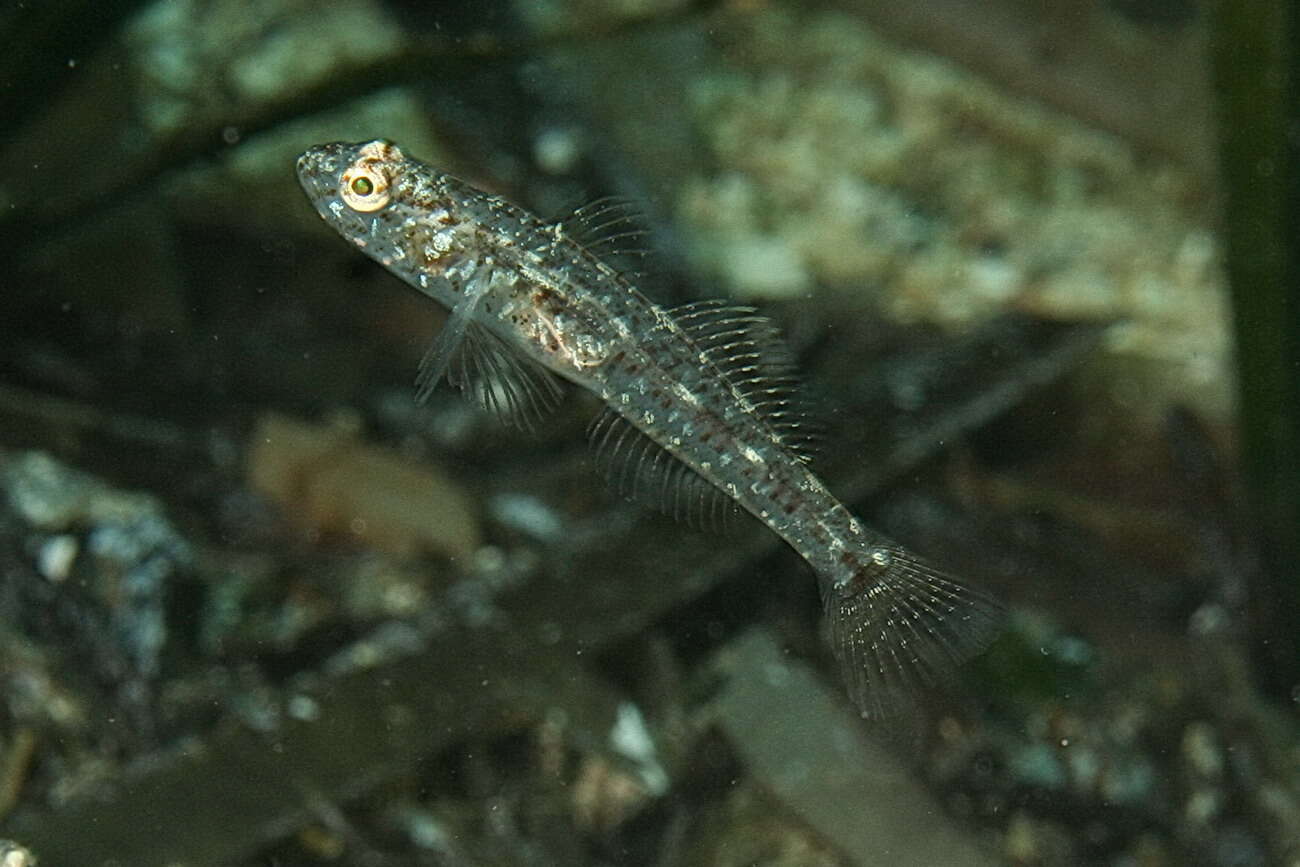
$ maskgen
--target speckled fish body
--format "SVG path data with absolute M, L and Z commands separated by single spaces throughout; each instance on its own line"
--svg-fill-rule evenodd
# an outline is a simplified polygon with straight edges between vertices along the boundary
M 463 385 L 475 369 L 500 368 L 507 387 L 482 387 L 480 398 L 527 416 L 551 399 L 532 371 L 540 367 L 597 394 L 609 409 L 593 428 L 594 444 L 616 470 L 649 480 L 627 486 L 641 494 L 653 487 L 668 500 L 705 501 L 696 488 L 724 495 L 765 523 L 804 558 L 817 574 L 836 652 L 855 703 L 868 715 L 887 710 L 917 686 L 942 677 L 989 638 L 996 622 L 996 604 L 866 527 L 837 500 L 806 463 L 797 416 L 790 408 L 788 371 L 770 325 L 750 309 L 703 301 L 669 311 L 653 303 L 563 222 L 548 222 L 507 201 L 407 157 L 390 142 L 314 146 L 298 160 L 298 179 L 325 222 L 390 271 L 453 312 L 426 362 L 425 391 L 443 374 Z M 465 339 L 493 344 L 488 362 L 466 361 L 458 343 Z

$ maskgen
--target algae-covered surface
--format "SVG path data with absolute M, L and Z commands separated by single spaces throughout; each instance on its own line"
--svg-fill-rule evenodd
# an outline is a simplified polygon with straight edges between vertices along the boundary
M 439 3 L 167 0 L 108 4 L 50 3 L 0 13 L 16 58 L 2 63 L 0 225 L 10 241 L 0 359 L 0 858 L 9 865 L 838 865 L 913 864 L 1283 865 L 1300 863 L 1300 691 L 1264 691 L 1251 593 L 1270 580 L 1241 496 L 1217 183 L 1198 161 L 1133 127 L 1130 99 L 1093 93 L 1087 112 L 1042 51 L 1043 79 L 1026 86 L 942 54 L 968 4 L 921 2 L 902 28 L 880 28 L 874 3 L 541 0 Z M 665 305 L 723 296 L 759 306 L 785 333 L 826 430 L 814 468 L 863 519 L 1001 600 L 1006 626 L 985 653 L 891 719 L 866 721 L 854 714 L 824 635 L 816 585 L 805 564 L 756 521 L 709 534 L 617 497 L 597 475 L 583 435 L 599 401 L 574 389 L 540 431 L 506 428 L 447 386 L 417 404 L 414 371 L 445 314 L 323 227 L 295 182 L 294 159 L 314 143 L 379 138 L 548 216 L 607 195 L 637 202 L 647 235 L 646 292 Z M 1128 50 L 1186 59 L 1208 38 L 1198 3 L 1067 3 L 1086 18 L 1071 64 Z M 1000 0 L 976 35 L 1023 60 L 1033 38 L 1060 43 L 1064 19 Z M 1159 80 L 1151 91 L 1195 98 L 1196 82 Z

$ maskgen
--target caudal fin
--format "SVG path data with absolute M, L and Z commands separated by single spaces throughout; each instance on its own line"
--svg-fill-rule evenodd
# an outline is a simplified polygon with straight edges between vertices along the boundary
M 821 590 L 835 652 L 852 699 L 865 717 L 883 717 L 909 703 L 919 689 L 950 679 L 963 661 L 983 650 L 999 631 L 1003 609 L 994 599 L 967 586 L 891 542 L 865 548 L 860 557 L 847 558 L 852 562 L 850 575 L 835 582 L 822 575 Z

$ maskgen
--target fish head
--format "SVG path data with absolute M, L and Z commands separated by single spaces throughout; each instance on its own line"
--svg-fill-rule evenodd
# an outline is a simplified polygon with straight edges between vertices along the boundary
M 401 210 L 395 195 L 397 184 L 407 161 L 398 146 L 384 140 L 363 143 L 337 142 L 313 146 L 301 155 L 297 162 L 297 174 L 300 184 L 322 218 L 339 232 L 354 242 L 380 229 L 375 220 L 390 224 Z
M 446 188 L 450 177 L 408 157 L 391 141 L 379 139 L 362 143 L 336 142 L 312 146 L 298 158 L 296 171 L 301 186 L 323 220 L 370 256 L 416 286 L 419 276 L 437 276 L 457 261 L 460 220 L 454 218 L 455 196 Z

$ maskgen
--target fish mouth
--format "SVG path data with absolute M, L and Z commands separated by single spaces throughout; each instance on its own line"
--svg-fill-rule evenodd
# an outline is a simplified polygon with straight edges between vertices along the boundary
M 353 146 L 342 143 L 333 143 L 310 147 L 297 158 L 296 172 L 300 185 L 315 204 L 338 196 L 339 178 L 343 169 L 348 163 L 345 152 Z
M 360 145 L 342 142 L 312 146 L 299 156 L 296 163 L 296 174 L 301 187 L 320 216 L 342 234 L 353 239 L 366 230 L 367 224 L 366 220 L 343 203 L 340 194 L 341 175 L 353 161 Z

